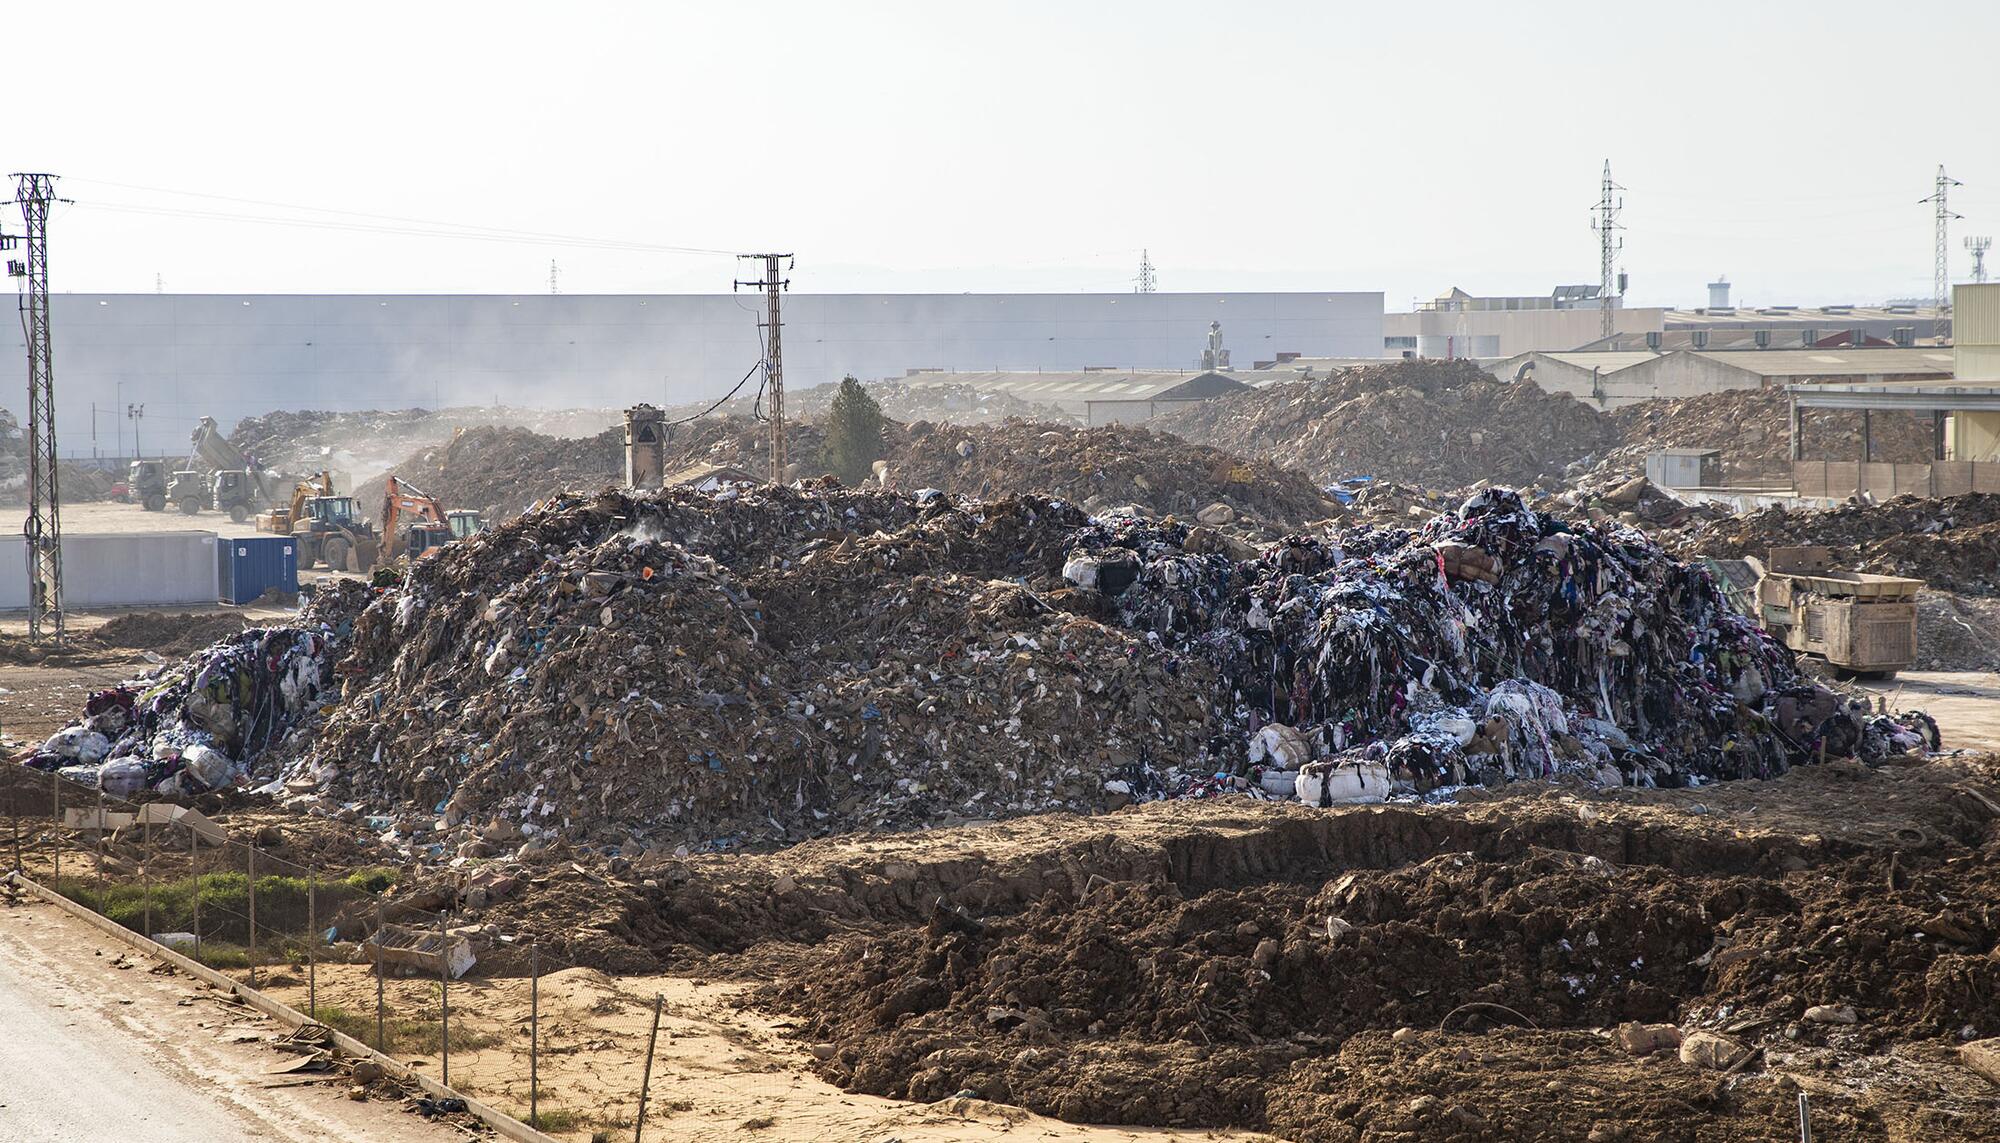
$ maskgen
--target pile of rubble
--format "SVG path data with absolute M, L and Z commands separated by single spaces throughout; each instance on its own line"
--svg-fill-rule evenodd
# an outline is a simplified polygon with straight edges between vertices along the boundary
M 1782 388 L 1725 391 L 1684 398 L 1640 401 L 1610 414 L 1626 443 L 1599 459 L 1592 468 L 1606 480 L 1621 480 L 1644 472 L 1646 454 L 1665 448 L 1710 448 L 1722 451 L 1723 477 L 1731 485 L 1790 484 L 1790 404 Z M 1801 454 L 1808 459 L 1858 460 L 1862 446 L 1860 413 L 1835 410 L 1808 410 L 1802 418 Z M 1877 413 L 1872 422 L 1873 459 L 1882 462 L 1925 462 L 1933 455 L 1932 426 L 1927 419 L 1904 413 Z
M 1616 446 L 1622 440 L 1613 421 L 1572 397 L 1545 393 L 1531 384 L 1502 383 L 1471 362 L 1425 360 L 1344 369 L 1323 378 L 1291 382 L 1205 402 L 1150 422 L 1155 428 L 1244 456 L 1265 457 L 1326 483 L 1356 476 L 1376 476 L 1437 488 L 1458 488 L 1485 482 L 1524 484 L 1560 473 L 1566 465 Z
M 356 623 L 345 696 L 286 785 L 324 812 L 360 808 L 393 816 L 391 843 L 421 855 L 478 855 L 557 842 L 621 849 L 724 848 L 860 829 L 924 826 L 1056 809 L 1095 810 L 1146 797 L 1244 792 L 1329 804 L 1567 773 L 1605 784 L 1666 786 L 1776 773 L 1819 752 L 1875 758 L 1937 746 L 1928 720 L 1872 718 L 1796 674 L 1791 654 L 1726 607 L 1713 581 L 1623 525 L 1575 526 L 1527 508 L 1513 492 L 1492 489 L 1418 529 L 1366 527 L 1288 540 L 1244 561 L 1208 527 L 1114 515 L 1090 519 L 1065 502 L 1023 497 L 985 503 L 815 485 L 565 497 L 425 561 Z
M 1160 783 L 1153 765 L 1199 751 L 1212 687 L 1202 666 L 1160 653 L 1132 634 L 1067 613 L 1020 581 L 1047 578 L 1085 518 L 1063 503 L 1027 498 L 961 506 L 936 493 L 916 498 L 815 486 L 564 498 L 420 563 L 405 586 L 364 613 L 356 628 L 346 697 L 293 775 L 319 785 L 315 803 L 332 812 L 351 802 L 395 815 L 394 842 L 415 852 L 477 854 L 559 840 L 578 845 L 718 848 L 860 829 L 909 827 L 1054 809 L 1092 810 Z
M 867 382 L 866 389 L 889 419 L 902 422 L 945 421 L 961 425 L 987 424 L 1014 418 L 1075 425 L 1075 417 L 1054 405 L 1035 403 L 1007 393 L 983 392 L 968 385 L 947 383 L 916 386 L 897 380 Z M 816 420 L 823 417 L 840 387 L 838 381 L 786 392 L 787 417 Z M 731 399 L 715 411 L 720 415 L 752 419 L 763 411 L 758 394 Z M 710 408 L 709 401 L 668 408 L 668 421 L 691 417 Z
M 486 426 L 467 429 L 451 437 L 448 443 L 419 450 L 387 470 L 440 500 L 450 509 L 478 509 L 490 520 L 515 516 L 536 502 L 561 491 L 592 491 L 623 481 L 623 428 L 608 429 L 586 438 L 561 438 L 518 427 Z M 382 503 L 385 482 L 380 476 L 357 487 L 354 493 L 363 511 L 372 516 Z
M 982 499 L 1032 493 L 1064 498 L 1091 512 L 1130 508 L 1142 514 L 1197 517 L 1214 526 L 1239 524 L 1254 534 L 1272 536 L 1335 516 L 1340 506 L 1300 474 L 1136 427 L 1116 426 L 1089 429 L 1012 419 L 997 424 L 888 423 L 876 482 L 908 491 L 928 488 Z M 395 472 L 453 507 L 480 507 L 492 519 L 506 518 L 559 491 L 590 492 L 622 481 L 622 432 L 616 429 L 584 440 L 561 440 L 521 429 L 470 429 L 445 446 L 411 456 Z M 716 415 L 669 427 L 664 466 L 669 474 L 696 465 L 731 466 L 759 477 L 768 472 L 768 423 L 741 416 Z M 811 478 L 822 473 L 823 430 L 817 423 L 795 420 L 787 423 L 787 449 L 795 474 Z M 356 492 L 365 507 L 380 503 L 379 480 Z
M 444 445 L 460 430 L 484 426 L 516 427 L 560 437 L 587 436 L 620 423 L 622 415 L 617 409 L 599 408 L 549 410 L 495 405 L 424 409 L 340 411 L 322 410 L 282 410 L 240 420 L 230 434 L 231 443 L 268 469 L 305 475 L 329 467 L 364 478 L 376 475 L 413 450 Z
M 119 798 L 145 794 L 190 795 L 272 776 L 270 764 L 259 774 L 259 763 L 295 743 L 294 734 L 317 717 L 334 696 L 333 662 L 371 592 L 356 581 L 333 581 L 321 589 L 295 624 L 240 630 L 147 677 L 89 695 L 82 716 L 18 759 L 24 764 L 98 787 Z
M 1679 553 L 1720 558 L 1765 557 L 1773 546 L 1815 545 L 1833 549 L 1833 567 L 1923 579 L 1931 587 L 1972 595 L 2000 594 L 2000 495 L 1972 494 L 1946 498 L 1898 497 L 1879 504 L 1851 503 L 1827 510 L 1791 511 L 1776 506 L 1741 517 L 1705 519 L 1665 536 L 1662 540 Z

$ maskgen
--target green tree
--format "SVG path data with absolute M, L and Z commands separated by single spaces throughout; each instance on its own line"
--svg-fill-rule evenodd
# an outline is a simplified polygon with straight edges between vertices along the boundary
M 830 404 L 826 422 L 824 454 L 827 467 L 847 485 L 857 486 L 871 476 L 873 463 L 883 456 L 883 432 L 885 419 L 879 405 L 856 378 L 847 375 L 842 381 L 838 392 Z

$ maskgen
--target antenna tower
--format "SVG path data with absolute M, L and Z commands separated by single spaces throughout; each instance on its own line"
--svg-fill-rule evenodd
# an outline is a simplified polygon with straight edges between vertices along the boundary
M 791 253 L 769 253 L 737 256 L 742 259 L 763 260 L 764 276 L 757 280 L 733 282 L 735 287 L 751 286 L 764 289 L 767 299 L 767 316 L 760 326 L 764 331 L 766 380 L 771 400 L 771 454 L 772 480 L 774 484 L 785 484 L 786 453 L 781 335 L 781 300 L 783 291 L 789 287 L 789 278 L 781 278 L 780 261 L 786 262 L 785 271 L 790 269 Z
M 1624 228 L 1616 221 L 1622 211 L 1622 196 L 1614 197 L 1615 193 L 1624 189 L 1613 182 L 1610 163 L 1607 158 L 1603 171 L 1599 204 L 1593 212 L 1592 227 L 1599 234 L 1601 253 L 1601 280 L 1600 301 L 1602 338 L 1610 338 L 1615 330 L 1612 303 L 1615 280 L 1615 261 L 1622 248 L 1622 238 L 1615 237 L 1615 232 Z
M 560 294 L 559 281 L 559 269 L 556 261 L 552 259 L 549 268 L 549 294 L 556 295 Z
M 27 249 L 25 265 L 9 261 L 9 273 L 26 279 L 26 289 L 20 300 L 28 352 L 28 514 L 23 526 L 29 587 L 29 636 L 32 643 L 48 638 L 60 643 L 64 637 L 60 512 L 49 308 L 47 225 L 56 176 L 43 173 L 16 173 L 16 203 L 23 213 Z
M 1983 284 L 1987 282 L 1988 277 L 1984 261 L 1985 252 L 1991 248 L 1992 240 L 1991 236 L 1969 236 L 1964 239 L 1965 248 L 1971 251 L 1973 260 L 1972 275 L 1974 283 Z
M 1151 293 L 1156 291 L 1156 278 L 1155 269 L 1149 258 L 1149 252 L 1142 249 L 1142 257 L 1138 274 L 1135 292 L 1140 293 Z
M 1949 187 L 1963 185 L 1958 181 L 1950 178 L 1940 163 L 1936 178 L 1934 194 L 1919 202 L 1935 204 L 1934 313 L 1934 337 L 1939 345 L 1947 340 L 1950 322 L 1950 307 L 1948 252 L 1948 227 L 1951 220 L 1962 217 L 1951 212 L 1948 207 L 1947 198 Z

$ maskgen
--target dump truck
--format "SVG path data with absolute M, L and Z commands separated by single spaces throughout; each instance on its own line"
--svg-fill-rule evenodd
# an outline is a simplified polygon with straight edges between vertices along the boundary
M 140 459 L 130 462 L 128 473 L 128 498 L 141 505 L 144 510 L 154 512 L 163 512 L 168 502 L 169 485 L 164 461 L 157 459 Z
M 240 523 L 254 512 L 278 502 L 283 493 L 279 479 L 238 448 L 223 435 L 213 418 L 203 416 L 191 436 L 190 467 L 213 474 L 208 489 L 207 503 Z
M 1915 660 L 1917 641 L 1916 598 L 1924 583 L 1917 579 L 1835 570 L 1830 549 L 1818 546 L 1772 547 L 1766 560 L 1704 560 L 1734 605 L 1795 651 L 1822 659 L 1843 674 L 1889 677 Z
M 194 515 L 211 505 L 213 494 L 209 478 L 202 472 L 190 469 L 174 471 L 168 484 L 166 495 L 167 500 L 177 505 L 183 514 Z

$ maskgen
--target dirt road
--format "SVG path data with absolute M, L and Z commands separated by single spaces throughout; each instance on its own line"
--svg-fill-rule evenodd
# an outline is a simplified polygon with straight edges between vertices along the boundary
M 218 993 L 181 975 L 152 975 L 149 963 L 47 904 L 0 906 L 0 1010 L 7 1013 L 0 1049 L 0 1139 L 61 1142 L 143 1138 L 158 1143 L 266 1143 L 274 1139 L 437 1143 L 459 1132 L 425 1123 L 390 1102 L 350 1102 L 337 1084 L 270 1074 L 274 1068 L 298 1057 L 280 1055 L 262 1043 L 282 1029 L 253 1010 L 222 1002 Z

